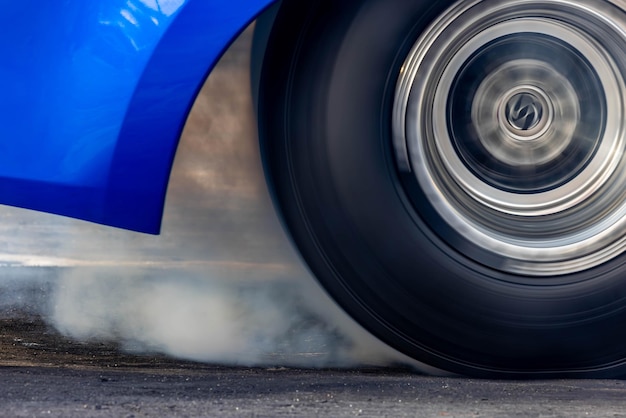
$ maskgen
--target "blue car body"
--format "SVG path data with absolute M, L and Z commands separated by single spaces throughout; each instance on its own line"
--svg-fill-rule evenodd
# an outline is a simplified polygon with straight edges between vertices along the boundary
M 270 0 L 65 0 L 50 1 L 30 0 L 14 1 L 2 0 L 0 49 L 1 53 L 0 78 L 0 203 L 68 216 L 108 225 L 149 233 L 159 232 L 168 180 L 177 144 L 189 110 L 204 80 L 223 52 L 242 29 L 274 1 Z

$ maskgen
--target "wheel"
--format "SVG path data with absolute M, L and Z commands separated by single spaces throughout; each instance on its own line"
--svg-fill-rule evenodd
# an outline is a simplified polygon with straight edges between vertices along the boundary
M 352 316 L 381 339 L 419 361 L 460 374 L 485 377 L 605 377 L 623 375 L 626 370 L 626 161 L 624 153 L 626 126 L 626 6 L 617 1 L 593 0 L 428 1 L 378 0 L 299 2 L 284 0 L 271 33 L 262 73 L 259 115 L 263 157 L 269 183 L 285 225 L 302 256 L 330 295 Z

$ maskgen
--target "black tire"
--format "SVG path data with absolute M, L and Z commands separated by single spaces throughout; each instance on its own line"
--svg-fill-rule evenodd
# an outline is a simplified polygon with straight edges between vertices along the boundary
M 261 82 L 259 116 L 263 158 L 274 199 L 295 244 L 322 285 L 349 314 L 379 338 L 417 360 L 456 373 L 489 378 L 552 377 L 611 377 L 623 375 L 626 369 L 626 280 L 623 254 L 589 268 L 556 276 L 536 277 L 513 273 L 472 255 L 472 248 L 445 236 L 431 207 L 422 204 L 426 198 L 413 176 L 398 169 L 392 138 L 391 119 L 398 75 L 407 55 L 424 29 L 452 3 L 445 0 L 360 0 L 307 2 L 284 1 L 269 41 Z

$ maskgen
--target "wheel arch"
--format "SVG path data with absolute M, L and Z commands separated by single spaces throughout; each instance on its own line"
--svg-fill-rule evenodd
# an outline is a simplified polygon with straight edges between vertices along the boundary
M 217 1 L 189 0 L 167 31 L 143 73 L 127 112 L 118 140 L 109 179 L 115 186 L 108 195 L 106 210 L 111 219 L 104 222 L 129 229 L 154 233 L 159 231 L 169 178 L 179 140 L 188 115 L 203 84 L 221 56 L 241 32 L 255 19 L 273 4 L 273 0 L 255 0 Z M 125 204 L 130 198 L 143 207 L 136 210 Z M 192 40 L 184 45 L 180 43 L 180 38 Z M 138 192 L 145 195 L 139 199 L 135 197 Z M 156 144 L 153 138 L 161 138 Z M 133 176 L 128 175 L 129 168 Z M 146 204 L 149 199 L 152 203 Z
M 242 31 L 271 4 L 274 0 L 177 0 L 166 2 L 156 0 L 70 1 L 63 9 L 31 0 L 10 7 L 0 21 L 8 34 L 0 40 L 0 50 L 6 63 L 12 63 L 0 69 L 0 87 L 4 92 L 4 99 L 0 106 L 4 140 L 0 145 L 0 203 L 67 216 L 107 225 L 148 233 L 159 233 L 169 178 L 178 142 L 189 112 L 201 87 L 221 55 Z

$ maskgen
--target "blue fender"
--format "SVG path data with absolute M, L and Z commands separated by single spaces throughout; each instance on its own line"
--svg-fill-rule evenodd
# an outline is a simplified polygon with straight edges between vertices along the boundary
M 47 1 L 33 0 L 1 0 L 0 25 L 3 29 L 0 38 L 0 203 L 63 215 L 108 225 L 149 233 L 159 233 L 168 180 L 178 140 L 190 108 L 204 80 L 223 52 L 243 28 L 274 1 L 270 0 L 70 0 Z

